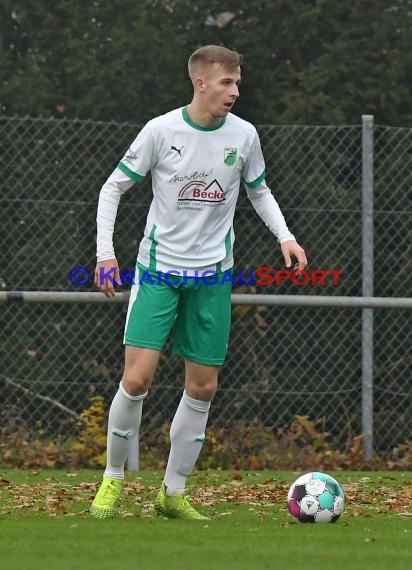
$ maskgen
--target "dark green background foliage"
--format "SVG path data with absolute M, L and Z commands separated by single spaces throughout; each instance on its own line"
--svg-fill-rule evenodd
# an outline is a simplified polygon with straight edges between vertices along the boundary
M 121 0 L 85 2 L 81 0 L 0 0 L 1 53 L 0 58 L 0 101 L 2 110 L 7 114 L 43 115 L 144 122 L 153 116 L 185 103 L 192 96 L 186 70 L 186 59 L 195 48 L 210 43 L 224 44 L 245 54 L 242 94 L 237 110 L 241 116 L 259 124 L 357 123 L 361 114 L 374 114 L 380 123 L 412 125 L 411 85 L 412 81 L 412 8 L 410 0 L 305 0 L 196 0 Z M 231 16 L 225 20 L 221 13 Z

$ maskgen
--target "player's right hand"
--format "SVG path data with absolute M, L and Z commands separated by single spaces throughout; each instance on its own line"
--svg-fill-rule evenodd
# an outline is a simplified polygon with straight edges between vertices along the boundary
M 104 261 L 97 262 L 95 271 L 94 282 L 95 284 L 106 297 L 115 297 L 115 285 L 120 285 L 120 273 L 118 263 L 116 258 L 112 258 Z

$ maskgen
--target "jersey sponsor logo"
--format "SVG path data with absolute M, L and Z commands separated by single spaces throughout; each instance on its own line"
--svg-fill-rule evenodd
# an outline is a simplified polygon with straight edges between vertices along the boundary
M 196 170 L 188 174 L 184 174 L 182 177 L 176 174 L 168 181 L 171 183 L 190 181 L 194 181 L 196 179 L 201 178 L 205 178 L 209 177 L 212 173 L 214 169 L 211 169 L 207 171 L 206 170 L 200 171 Z
M 138 157 L 137 153 L 131 149 L 129 149 L 126 153 L 123 160 L 125 162 L 131 162 L 131 163 L 137 159 Z
M 183 145 L 180 149 L 174 146 L 171 146 L 171 150 L 176 151 L 178 153 L 180 157 L 183 155 L 181 154 L 184 147 Z
M 227 166 L 232 167 L 236 164 L 237 156 L 237 148 L 229 147 L 231 148 L 225 148 L 224 151 L 224 162 Z
M 194 209 L 198 210 L 206 207 L 222 205 L 226 199 L 225 193 L 217 180 L 216 179 L 207 185 L 204 181 L 198 180 L 192 181 L 185 185 L 178 193 L 177 206 L 178 209 Z

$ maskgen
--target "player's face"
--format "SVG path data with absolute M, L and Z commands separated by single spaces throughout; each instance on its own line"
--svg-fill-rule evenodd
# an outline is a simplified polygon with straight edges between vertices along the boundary
M 239 96 L 239 87 L 241 76 L 240 66 L 234 70 L 229 71 L 219 64 L 212 64 L 203 78 L 202 87 L 203 101 L 205 109 L 215 118 L 224 118 L 231 110 L 235 102 Z

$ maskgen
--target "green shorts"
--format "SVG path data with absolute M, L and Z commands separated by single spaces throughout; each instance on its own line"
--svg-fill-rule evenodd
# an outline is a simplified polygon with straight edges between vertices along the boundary
M 130 297 L 123 344 L 154 349 L 162 351 L 169 334 L 174 326 L 173 353 L 180 355 L 189 360 L 206 365 L 223 365 L 226 356 L 231 322 L 231 296 L 232 282 L 228 279 L 223 279 L 224 273 L 219 273 L 213 276 L 186 277 L 151 271 L 139 264 L 136 271 Z

